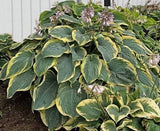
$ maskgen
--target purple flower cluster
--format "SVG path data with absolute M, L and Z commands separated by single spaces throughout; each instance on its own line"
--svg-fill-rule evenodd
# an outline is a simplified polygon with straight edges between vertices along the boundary
M 50 21 L 53 22 L 56 20 L 58 20 L 59 17 L 65 14 L 64 13 L 63 11 L 57 11 L 55 15 L 50 17 Z
M 56 9 L 57 13 L 56 11 L 56 14 L 50 17 L 50 21 L 53 22 L 57 20 L 58 20 L 59 17 L 65 14 L 64 11 L 62 11 L 60 6 L 57 6 Z
M 84 22 L 89 23 L 91 23 L 91 18 L 94 17 L 94 8 L 93 7 L 89 7 L 85 9 L 84 9 L 81 14 L 81 18 Z
M 98 20 L 101 24 L 101 30 L 104 30 L 104 27 L 109 26 L 111 22 L 113 22 L 114 17 L 113 14 L 106 9 L 107 10 L 101 11 L 103 12 L 98 12 Z M 89 23 L 93 22 L 92 21 L 91 18 L 94 17 L 94 8 L 93 7 L 89 7 L 85 9 L 84 9 L 81 14 L 81 18 L 84 22 Z
M 63 4 L 63 9 L 65 13 L 70 14 L 72 11 L 70 8 L 64 5 Z
M 43 35 L 42 30 L 42 29 L 39 25 L 38 21 L 36 21 L 36 27 L 33 28 L 37 31 L 39 36 L 42 36 Z
M 68 14 L 72 12 L 70 8 L 64 5 L 63 6 L 62 8 L 59 6 L 56 7 L 56 12 L 57 10 L 56 14 L 50 17 L 51 22 L 53 22 L 57 20 L 58 20 L 58 18 L 66 13 Z
M 99 16 L 98 20 L 102 23 L 101 28 L 104 29 L 104 27 L 109 26 L 111 22 L 113 22 L 114 17 L 112 13 L 107 10 L 102 11 L 104 12 L 99 12 L 98 15 Z
M 56 20 L 57 19 L 61 16 L 65 14 L 63 11 L 57 11 L 55 15 Z

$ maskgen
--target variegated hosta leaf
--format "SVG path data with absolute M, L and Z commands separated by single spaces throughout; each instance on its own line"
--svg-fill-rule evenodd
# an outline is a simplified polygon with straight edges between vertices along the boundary
M 71 9 L 72 6 L 75 5 L 75 1 L 71 1 L 73 0 L 69 1 L 65 1 L 58 3 L 58 5 L 64 7 L 62 8 L 66 7 Z
M 154 96 L 157 96 L 155 98 L 157 98 L 158 94 L 156 87 L 154 90 L 153 87 L 154 86 L 149 86 L 145 85 L 142 83 L 136 83 L 135 86 L 135 88 L 138 92 L 138 98 L 145 97 L 149 97 L 153 99 L 154 99 L 153 95 Z M 152 90 L 153 92 L 151 95 Z
M 133 37 L 129 36 L 123 36 L 123 41 L 124 45 L 128 46 L 129 48 L 139 54 L 144 55 L 146 54 L 145 50 L 142 45 L 140 41 L 137 39 Z
M 109 105 L 113 103 L 114 97 L 115 96 L 109 95 L 111 93 L 109 89 L 107 88 L 105 88 L 105 91 L 104 91 L 100 94 L 97 96 L 98 101 L 103 107 L 107 107 Z
M 150 71 L 144 71 L 141 69 L 138 68 L 136 69 L 139 81 L 145 85 L 150 86 L 148 87 L 153 87 L 153 84 L 152 77 L 149 72 Z
M 141 119 L 137 118 L 132 118 L 132 121 L 128 124 L 127 125 L 128 128 L 135 131 L 144 131 L 144 127 L 142 127 L 141 123 Z
M 158 124 L 156 124 L 152 121 L 148 121 L 146 126 L 146 130 L 149 131 L 160 131 L 160 125 Z
M 113 36 L 117 44 L 118 43 L 122 43 L 123 41 L 123 40 L 120 34 L 118 33 L 114 33 Z M 107 36 L 107 35 L 106 34 L 106 36 Z
M 68 44 L 63 42 L 63 41 L 58 40 L 56 39 L 52 39 L 54 40 L 49 40 L 44 46 L 41 53 L 43 56 L 44 57 L 60 57 L 60 56 L 64 54 L 62 53 L 69 52 L 70 49 L 69 48 Z
M 126 46 L 122 46 L 121 48 L 120 57 L 121 57 L 129 61 L 135 66 L 137 65 L 137 61 L 135 55 L 134 57 L 134 53 L 130 48 Z
M 63 126 L 66 130 L 71 130 L 76 127 L 77 127 L 77 124 L 83 121 L 84 121 L 86 120 L 82 117 L 75 117 L 77 118 L 72 119 L 74 118 L 70 118 Z
M 13 43 L 10 47 L 10 48 L 8 49 L 13 50 L 19 47 L 24 43 L 21 42 L 19 43 Z
M 153 101 L 155 101 L 155 102 L 159 107 L 160 109 L 160 97 L 159 97 Z
M 72 58 L 73 61 L 83 60 L 83 59 L 87 54 L 87 52 L 83 47 L 75 46 L 71 48 Z
M 123 105 L 127 105 L 130 101 L 130 100 L 127 93 L 125 92 L 127 91 L 122 91 L 120 92 L 115 94 L 115 99 L 113 100 L 117 102 L 122 106 Z M 119 86 L 114 86 L 117 87 Z M 125 88 L 124 86 L 123 88 Z
M 59 19 L 72 23 L 81 25 L 81 21 L 77 19 L 72 16 L 66 15 L 61 15 L 59 18 Z
M 98 37 L 96 41 L 96 44 L 97 48 L 102 55 L 105 61 L 109 62 L 109 61 L 117 56 L 118 52 L 118 50 L 115 43 L 108 37 L 105 37 L 101 35 L 101 36 Z
M 40 23 L 46 20 L 53 15 L 54 15 L 54 11 L 45 11 L 41 13 L 39 19 Z
M 125 128 L 121 129 L 121 131 L 133 131 L 127 127 L 123 127 Z M 138 131 L 137 129 L 136 131 Z M 119 130 L 118 129 L 118 131 L 119 131 Z
M 99 121 L 88 121 L 84 120 L 84 121 L 78 123 L 77 126 L 77 127 L 81 128 L 82 127 L 88 131 L 97 131 L 97 129 L 100 125 Z
M 69 80 L 74 77 L 75 73 L 75 62 L 72 61 L 72 57 L 71 54 L 67 55 L 66 54 L 57 59 L 57 63 L 56 67 L 58 72 L 58 76 L 57 77 L 58 83 L 62 83 Z
M 9 34 L 5 33 L 6 34 L 1 34 L 0 37 L 0 42 L 5 42 L 10 38 L 11 38 L 13 37 Z
M 111 70 L 110 82 L 114 83 L 115 84 L 130 85 L 134 83 L 137 79 L 136 74 L 136 70 L 132 64 L 128 61 L 122 58 L 114 58 L 114 60 L 113 58 L 109 64 L 108 62 L 109 68 L 110 72 Z
M 6 74 L 8 63 L 4 64 L 0 72 L 0 80 L 5 80 L 6 78 Z
M 76 107 L 80 101 L 86 98 L 86 94 L 84 93 L 78 93 L 78 89 L 80 85 L 78 83 L 74 83 L 71 87 L 70 84 L 71 83 L 62 83 L 59 88 L 57 97 L 56 101 L 56 105 L 60 113 L 64 115 L 64 116 L 68 116 L 74 118 L 78 115 L 76 111 Z
M 102 117 L 103 112 L 102 110 L 95 99 L 88 99 L 81 101 L 77 106 L 76 111 L 79 112 L 77 113 L 86 119 L 88 121 L 92 121 L 97 120 Z
M 63 127 L 67 130 L 70 130 L 76 127 L 82 127 L 86 129 L 88 130 L 86 131 L 97 131 L 97 129 L 100 124 L 98 121 L 87 121 L 82 117 L 78 117 L 74 119 L 72 118 L 71 118 L 65 123 Z
M 57 95 L 58 89 L 58 85 L 56 76 L 52 71 L 48 71 L 44 76 L 43 80 L 39 86 L 35 88 L 34 87 L 33 98 L 33 109 L 36 110 L 42 110 L 47 109 L 53 106 L 54 104 L 55 106 L 55 100 Z
M 0 52 L 5 52 L 3 51 L 9 47 L 10 46 L 5 45 L 1 45 L 0 43 Z
M 150 69 L 149 71 L 150 75 L 151 73 L 152 79 L 154 82 L 154 83 L 158 88 L 159 90 L 160 84 L 160 78 L 158 76 L 157 78 L 157 74 L 156 76 Z M 158 68 L 159 68 L 159 67 L 158 66 Z
M 81 46 L 85 45 L 86 44 L 91 41 L 91 36 L 88 34 L 83 34 L 79 31 L 75 30 L 72 32 L 72 36 L 75 41 Z
M 140 95 L 140 93 L 139 89 L 141 88 L 138 89 L 137 90 L 135 86 L 135 91 L 133 91 L 129 93 L 128 94 L 128 95 L 130 99 L 130 101 L 133 101 L 137 99 L 138 98 L 140 98 L 139 93 Z
M 87 84 L 87 83 L 83 76 L 81 74 L 79 78 L 79 83 L 82 84 Z
M 142 127 L 141 122 L 142 120 L 138 118 L 127 119 L 127 118 L 123 120 L 119 123 L 119 125 L 116 129 L 116 131 L 121 131 L 119 130 L 128 131 L 132 130 L 135 131 L 144 131 L 144 127 Z
M 31 85 L 35 78 L 35 75 L 32 69 L 29 70 L 21 74 L 11 78 L 9 82 L 9 85 L 7 89 L 7 98 L 11 98 L 17 91 L 26 91 L 30 89 Z
M 158 123 L 160 122 L 160 118 L 155 118 L 154 121 Z
M 102 64 L 98 56 L 93 54 L 91 55 L 87 55 L 83 60 L 81 66 L 81 71 L 83 76 L 87 82 L 88 83 L 90 83 L 96 80 L 99 76 L 101 72 L 100 73 L 102 66 Z
M 22 48 L 21 47 L 19 51 L 20 51 L 23 52 L 21 51 L 33 50 L 38 47 L 41 43 L 39 41 L 33 40 L 26 40 L 28 41 L 24 42 Z
M 125 14 L 117 10 L 116 10 L 114 12 L 113 10 L 114 19 L 115 24 L 116 23 L 125 24 L 123 25 L 129 24 L 130 26 L 130 21 L 129 23 L 128 18 L 127 20 Z
M 76 81 L 80 75 L 81 73 L 79 65 L 77 68 L 76 66 L 74 78 L 73 76 L 70 80 L 71 83 L 77 82 Z
M 115 94 L 119 92 L 119 93 L 124 92 L 128 95 L 129 90 L 128 86 L 116 85 L 112 85 L 111 88 L 112 90 Z
M 11 59 L 8 64 L 7 71 L 7 77 L 10 77 L 8 78 L 16 76 L 28 70 L 32 67 L 33 63 L 34 53 L 33 53 L 30 51 L 25 51 L 23 52 L 17 53 L 16 56 Z
M 44 58 L 40 52 L 36 57 L 35 59 L 35 63 L 33 67 L 34 67 L 34 72 L 35 72 L 37 76 L 41 76 L 46 73 L 48 69 L 54 65 L 54 62 L 55 58 L 51 57 Z
M 110 75 L 110 71 L 109 71 L 107 63 L 103 60 L 101 60 L 102 66 L 100 74 L 98 79 L 102 80 L 106 82 L 108 82 Z
M 62 125 L 62 116 L 57 109 L 56 106 L 54 106 L 50 108 L 45 110 L 40 111 L 41 118 L 44 124 L 50 129 L 54 130 Z
M 25 39 L 26 40 L 39 40 L 39 41 L 43 39 L 44 38 L 37 33 L 39 32 L 36 32 L 32 34 Z
M 159 97 L 154 100 L 155 102 L 158 106 L 160 109 L 160 97 Z M 160 122 L 160 118 L 155 118 L 154 121 L 158 123 Z
M 128 106 L 124 105 L 119 108 L 117 105 L 112 104 L 108 106 L 107 105 L 106 110 L 111 118 L 117 123 L 121 120 L 126 117 L 130 114 L 130 108 Z
M 72 28 L 70 26 L 66 25 L 59 25 L 61 26 L 57 26 L 53 28 L 51 28 L 49 29 L 49 33 L 52 37 L 56 38 L 65 42 L 69 42 L 73 41 L 72 34 Z
M 143 44 L 142 45 L 146 52 L 146 54 L 151 55 L 149 56 L 153 55 L 153 54 L 152 50 L 145 46 L 147 45 Z
M 79 17 L 81 16 L 81 12 L 86 8 L 86 5 L 83 3 L 78 3 L 80 4 L 76 4 L 72 6 L 72 9 L 75 15 Z
M 130 109 L 131 109 L 130 113 L 133 114 L 138 111 L 143 110 L 143 108 L 142 104 L 138 101 L 132 101 L 129 105 Z
M 126 128 L 128 124 L 132 122 L 132 120 L 131 119 L 127 119 L 127 118 L 123 120 L 119 123 L 119 126 L 115 129 L 118 131 L 125 128 L 125 126 Z
M 160 109 L 157 104 L 156 104 L 154 100 L 150 99 L 151 98 L 143 97 L 145 98 L 140 98 L 132 102 L 139 102 L 141 104 L 140 108 L 143 107 L 143 109 L 141 110 L 139 110 L 131 114 L 133 117 L 145 118 L 149 119 L 160 118 Z
M 104 121 L 101 126 L 102 131 L 116 131 L 116 126 L 114 122 L 115 121 L 109 120 L 108 121 Z
M 1 69 L 2 68 L 4 64 L 8 62 L 5 58 L 0 58 L 0 71 Z
M 2 52 L 10 46 L 2 45 L 0 43 L 0 52 Z
M 50 17 L 53 16 L 56 11 L 54 10 L 50 11 L 45 11 L 41 13 L 39 19 L 39 23 L 42 29 L 44 28 L 53 27 L 53 23 L 51 22 Z

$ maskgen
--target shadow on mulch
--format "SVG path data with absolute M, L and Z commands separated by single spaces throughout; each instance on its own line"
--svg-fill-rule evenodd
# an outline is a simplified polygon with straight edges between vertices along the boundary
M 46 131 L 48 130 L 42 122 L 40 116 L 38 112 L 34 112 L 34 115 L 33 112 L 31 110 L 31 98 L 29 92 L 19 92 L 14 95 L 12 99 L 8 99 L 6 98 L 7 86 L 1 85 L 0 86 L 0 111 L 2 111 L 2 117 L 0 117 L 0 131 Z

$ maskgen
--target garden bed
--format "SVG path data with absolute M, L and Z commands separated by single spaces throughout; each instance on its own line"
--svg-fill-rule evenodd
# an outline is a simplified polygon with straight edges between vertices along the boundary
M 7 86 L 3 85 L 1 85 L 0 90 L 0 109 L 2 112 L 2 116 L 0 119 L 0 131 L 38 131 L 47 131 L 47 129 L 43 124 L 38 113 L 36 112 L 32 113 L 31 110 L 31 98 L 28 92 L 20 92 L 15 95 L 12 99 L 7 99 L 6 96 L 6 92 Z

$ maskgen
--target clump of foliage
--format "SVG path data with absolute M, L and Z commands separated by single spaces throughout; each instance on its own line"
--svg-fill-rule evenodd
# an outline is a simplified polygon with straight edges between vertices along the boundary
M 147 15 L 151 13 L 152 12 L 156 11 L 160 11 L 160 2 L 156 1 L 155 0 L 152 4 L 151 2 L 153 1 L 149 0 L 144 4 L 146 5 L 142 6 L 139 6 L 135 7 L 139 10 L 140 10 L 141 13 L 145 15 Z
M 135 27 L 134 31 L 139 39 L 145 43 L 148 48 L 152 49 L 152 51 L 156 53 L 160 53 L 160 45 L 159 47 L 160 43 L 160 9 L 159 11 L 157 10 L 158 11 L 153 11 L 146 15 L 147 18 L 146 19 L 143 23 L 139 25 L 135 25 L 134 27 Z M 138 28 L 140 30 L 135 30 Z
M 144 44 L 156 54 L 160 52 L 160 7 L 159 9 L 160 4 L 159 3 L 151 5 L 150 4 L 149 5 L 150 1 L 148 1 L 145 6 L 133 6 L 135 7 L 126 8 L 118 7 L 118 10 L 122 13 L 119 13 L 118 17 L 123 21 L 128 22 L 129 24 L 129 28 L 135 32 L 136 38 L 140 39 Z M 126 19 L 123 18 L 126 17 Z
M 129 29 L 131 24 L 121 13 L 116 10 L 108 10 L 92 3 L 85 5 L 82 3 L 78 4 L 73 1 L 66 1 L 61 3 L 49 11 L 45 11 L 40 15 L 38 28 L 36 27 L 37 32 L 25 39 L 23 43 L 18 47 L 18 51 L 14 57 L 6 64 L 2 68 L 3 79 L 9 79 L 7 93 L 7 97 L 10 98 L 18 91 L 30 91 L 32 98 L 32 109 L 39 111 L 43 122 L 51 130 L 57 130 L 64 127 L 67 131 L 77 127 L 81 130 L 90 130 L 92 131 L 100 129 L 104 131 L 119 130 L 146 130 L 151 131 L 160 129 L 160 106 L 159 91 L 160 83 L 158 65 L 154 65 L 152 69 L 149 64 L 148 56 L 154 55 L 141 41 L 137 39 L 135 33 Z
M 15 47 L 15 45 L 19 44 L 14 41 L 13 40 L 11 35 L 9 34 L 1 34 L 0 37 L 0 71 L 4 65 L 5 66 L 12 57 L 16 54 L 18 50 L 16 50 L 14 49 L 18 47 Z M 3 81 L 3 73 L 1 73 L 0 76 Z
M 12 56 L 14 56 L 16 52 L 15 52 L 13 48 L 12 48 L 15 42 L 12 40 L 12 36 L 9 34 L 1 34 L 0 37 L 0 72 L 1 70 L 0 77 L 0 87 L 1 89 L 1 84 L 7 84 L 7 82 L 5 82 L 3 78 L 4 78 L 3 73 L 3 71 L 1 71 L 2 67 L 6 65 Z M 0 117 L 2 117 L 2 113 L 0 110 Z
M 9 60 L 11 53 L 10 47 L 14 42 L 12 39 L 11 35 L 7 34 L 1 34 L 0 37 L 0 70 L 4 64 L 8 61 L 9 61 Z

